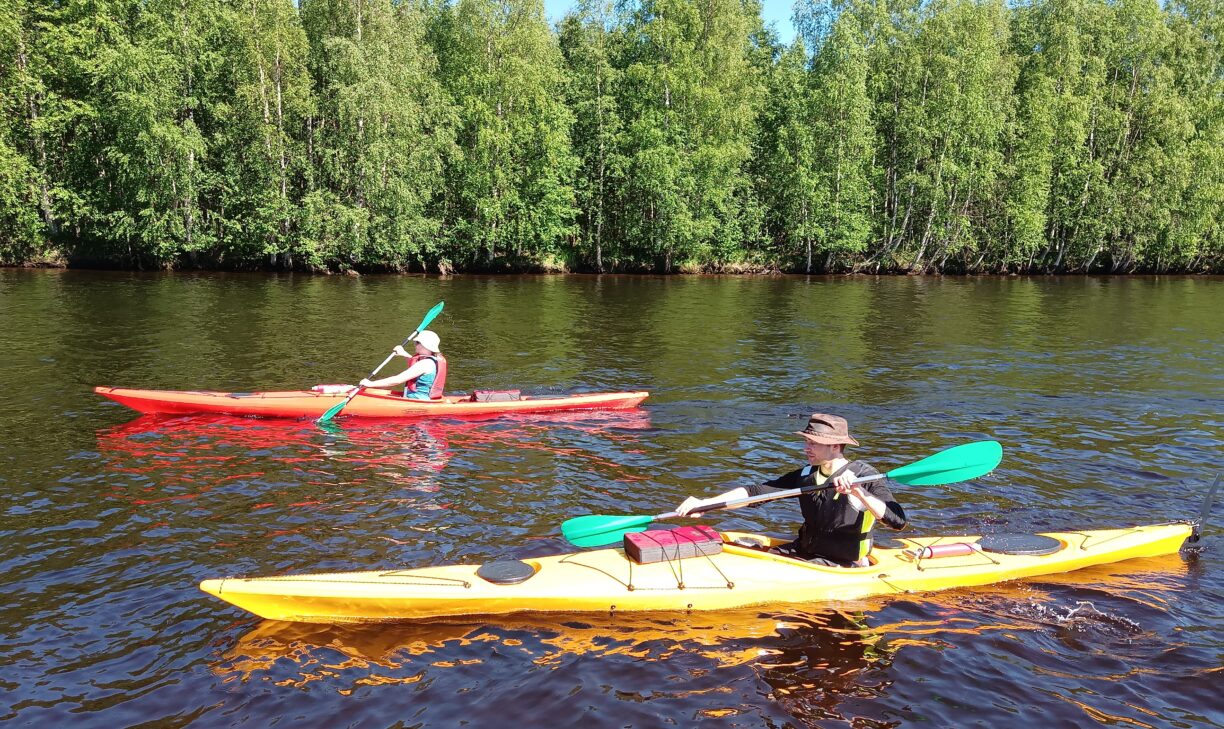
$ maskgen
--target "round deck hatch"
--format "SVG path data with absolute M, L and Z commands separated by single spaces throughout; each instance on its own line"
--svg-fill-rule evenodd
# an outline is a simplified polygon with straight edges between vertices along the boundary
M 499 560 L 483 564 L 477 571 L 477 576 L 491 583 L 501 585 L 510 585 L 522 583 L 534 575 L 536 570 L 530 565 L 520 560 Z
M 982 550 L 998 554 L 1038 556 L 1051 554 L 1060 550 L 1063 546 L 1062 542 L 1052 537 L 1034 534 L 1002 533 L 982 537 L 978 543 Z

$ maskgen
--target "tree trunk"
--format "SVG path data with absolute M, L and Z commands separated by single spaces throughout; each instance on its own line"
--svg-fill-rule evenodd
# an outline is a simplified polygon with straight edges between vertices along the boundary
M 186 0 L 180 0 L 180 9 L 182 16 L 181 38 L 183 45 L 183 54 L 186 59 L 186 92 L 184 100 L 185 119 L 194 126 L 194 111 L 190 101 L 193 90 L 193 56 L 190 52 L 190 25 Z M 195 155 L 193 149 L 188 151 L 186 182 L 183 193 L 184 219 L 184 240 L 185 246 L 189 251 L 192 246 L 193 237 L 195 197 L 194 175 Z
M 45 144 L 41 133 L 37 131 L 39 116 L 38 105 L 35 93 L 30 93 L 27 97 L 27 101 L 30 124 L 30 134 L 38 159 L 38 181 L 40 208 L 43 220 L 50 234 L 55 235 L 58 231 L 58 225 L 54 215 L 50 197 L 48 182 L 47 158 Z M 19 72 L 23 77 L 26 73 L 28 60 L 24 48 L 24 38 L 19 35 L 17 42 L 17 65 Z

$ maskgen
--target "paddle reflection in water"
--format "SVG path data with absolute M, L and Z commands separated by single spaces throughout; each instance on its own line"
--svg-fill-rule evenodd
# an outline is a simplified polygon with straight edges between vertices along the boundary
M 346 472 L 351 486 L 377 477 L 400 486 L 429 491 L 438 490 L 434 475 L 445 469 L 455 452 L 470 454 L 512 448 L 534 450 L 584 461 L 590 470 L 616 473 L 623 467 L 588 451 L 549 444 L 557 432 L 577 432 L 610 440 L 636 438 L 635 431 L 650 429 L 649 414 L 643 410 L 529 414 L 482 420 L 437 420 L 415 421 L 369 419 L 321 428 L 312 421 L 258 419 L 208 415 L 168 418 L 148 415 L 98 432 L 98 448 L 110 458 L 109 470 L 152 478 L 157 484 L 142 487 L 148 497 L 130 494 L 134 503 L 143 504 L 158 500 L 194 498 L 222 483 L 266 476 L 268 465 L 284 466 L 304 484 L 319 483 L 337 485 L 336 474 Z
M 535 414 L 482 420 L 366 420 L 323 429 L 311 421 L 245 419 L 231 416 L 145 417 L 95 433 L 99 450 L 110 476 L 97 496 L 133 509 L 136 518 L 159 529 L 157 537 L 176 541 L 180 532 L 206 522 L 211 546 L 244 545 L 234 553 L 249 559 L 225 562 L 225 572 L 303 569 L 352 569 L 373 564 L 410 565 L 425 559 L 445 559 L 461 549 L 481 549 L 487 519 L 503 518 L 507 500 L 522 502 L 524 517 L 513 523 L 522 532 L 537 528 L 538 483 L 575 483 L 574 498 L 585 496 L 584 479 L 610 483 L 641 480 L 631 463 L 641 445 L 639 439 L 651 427 L 648 412 L 638 410 Z M 266 552 L 269 541 L 285 538 L 299 546 L 278 545 L 284 560 L 269 565 Z M 521 546 L 533 535 L 525 534 L 509 542 Z
M 1076 669 L 1086 652 L 1098 654 L 1092 665 L 1105 666 L 1110 653 L 1158 653 L 1170 647 L 1158 626 L 1171 620 L 1172 598 L 1185 589 L 1186 561 L 1179 555 L 1126 562 L 985 588 L 956 590 L 914 598 L 881 598 L 794 610 L 746 609 L 713 614 L 661 614 L 603 616 L 554 614 L 388 625 L 322 625 L 258 621 L 230 647 L 220 649 L 211 666 L 225 684 L 268 683 L 279 687 L 350 694 L 383 684 L 412 684 L 414 692 L 402 699 L 423 720 L 451 717 L 463 701 L 430 687 L 448 685 L 448 671 L 508 695 L 527 694 L 546 683 L 558 697 L 583 691 L 588 671 L 597 661 L 599 681 L 629 711 L 645 711 L 655 702 L 691 703 L 697 719 L 754 714 L 812 725 L 893 726 L 920 719 L 951 726 L 978 705 L 1018 714 L 1031 704 L 1033 690 L 1062 698 L 1087 712 L 1125 718 L 1137 714 L 1121 699 L 1106 698 L 1109 687 L 1127 676 Z M 946 706 L 924 707 L 920 718 L 893 688 L 904 679 L 909 686 L 915 679 L 948 696 Z M 1040 689 L 1001 680 L 1013 655 L 1038 668 L 1050 680 Z M 1087 684 L 1099 694 L 1087 699 L 1075 693 Z M 759 696 L 770 699 L 763 710 Z

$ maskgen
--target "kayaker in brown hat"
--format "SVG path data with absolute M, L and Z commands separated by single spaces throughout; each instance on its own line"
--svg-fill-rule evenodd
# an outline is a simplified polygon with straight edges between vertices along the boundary
M 809 464 L 761 484 L 737 488 L 719 496 L 708 499 L 688 498 L 675 510 L 682 515 L 699 506 L 765 494 L 771 491 L 816 486 L 831 482 L 832 487 L 802 494 L 798 497 L 804 520 L 796 540 L 769 550 L 776 553 L 830 566 L 857 567 L 870 565 L 867 557 L 871 549 L 871 532 L 877 520 L 893 529 L 902 529 L 906 524 L 906 516 L 883 479 L 861 484 L 852 483 L 854 477 L 879 474 L 877 470 L 862 461 L 849 461 L 844 456 L 844 446 L 859 444 L 850 434 L 846 419 L 833 415 L 817 413 L 811 415 L 805 428 L 796 433 L 804 437 L 804 450 Z

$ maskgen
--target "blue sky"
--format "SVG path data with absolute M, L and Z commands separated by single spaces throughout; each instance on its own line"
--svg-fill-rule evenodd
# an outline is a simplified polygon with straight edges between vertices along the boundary
M 767 25 L 773 23 L 781 42 L 789 44 L 794 36 L 794 29 L 790 20 L 794 0 L 762 0 L 762 14 Z M 544 0 L 545 11 L 550 23 L 554 23 L 561 19 L 568 10 L 575 4 L 573 0 Z

